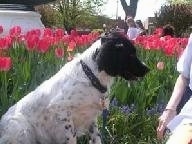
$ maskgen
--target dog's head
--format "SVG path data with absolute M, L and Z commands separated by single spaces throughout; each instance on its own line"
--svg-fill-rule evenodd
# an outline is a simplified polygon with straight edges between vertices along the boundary
M 99 71 L 104 71 L 108 74 L 114 77 L 118 76 L 122 77 L 127 80 L 135 80 L 139 77 L 143 77 L 149 70 L 149 68 L 139 60 L 136 53 L 136 49 L 132 43 L 123 35 L 118 33 L 111 33 L 107 35 L 106 35 L 101 38 L 101 48 L 96 51 L 95 55 L 95 59 L 98 66 Z

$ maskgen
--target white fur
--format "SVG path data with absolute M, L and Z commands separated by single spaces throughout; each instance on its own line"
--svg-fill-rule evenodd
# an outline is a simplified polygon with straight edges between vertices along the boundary
M 88 49 L 84 53 L 65 65 L 61 70 L 48 80 L 45 81 L 33 91 L 28 94 L 12 107 L 9 110 L 2 118 L 0 125 L 0 129 L 2 128 L 0 140 L 1 144 L 8 142 L 12 144 L 22 144 L 23 142 L 26 144 L 36 144 L 37 142 L 41 144 L 64 144 L 62 143 L 71 144 L 76 144 L 76 135 L 81 135 L 88 131 L 88 130 L 92 124 L 94 131 L 90 143 L 100 144 L 102 142 L 98 136 L 97 129 L 94 125 L 96 118 L 103 108 L 100 104 L 100 100 L 105 94 L 100 93 L 97 89 L 93 87 L 90 81 L 84 73 L 81 66 L 79 62 L 81 58 L 88 66 L 89 66 L 96 76 L 104 86 L 110 87 L 111 82 L 112 78 L 103 71 L 99 72 L 96 63 L 92 60 L 92 56 L 96 49 L 100 47 L 100 40 L 98 40 Z M 66 130 L 66 124 L 69 127 Z

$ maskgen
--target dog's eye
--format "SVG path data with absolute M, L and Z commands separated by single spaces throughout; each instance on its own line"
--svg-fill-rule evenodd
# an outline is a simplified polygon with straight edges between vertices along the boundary
M 114 45 L 117 47 L 121 47 L 125 46 L 121 43 L 119 44 Z
M 99 52 L 99 48 L 98 47 L 92 57 L 92 58 L 95 62 L 97 56 Z
M 131 57 L 136 57 L 136 55 L 132 54 L 128 55 Z

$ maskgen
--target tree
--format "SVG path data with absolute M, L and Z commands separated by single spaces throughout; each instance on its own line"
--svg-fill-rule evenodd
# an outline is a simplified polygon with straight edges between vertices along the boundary
M 37 6 L 35 7 L 36 11 L 38 11 L 41 15 L 41 20 L 45 27 L 50 27 L 58 25 L 58 20 L 57 16 L 58 14 L 56 13 L 59 13 L 55 10 L 49 5 L 39 5 L 41 6 Z
M 127 4 L 126 0 L 120 0 L 122 6 L 125 13 L 125 18 L 126 20 L 127 16 L 130 16 L 134 18 L 136 16 L 137 6 L 139 0 L 130 0 L 130 5 Z M 128 28 L 127 24 L 125 24 L 125 28 L 123 29 L 125 29 L 125 33 L 127 33 Z
M 161 6 L 161 9 L 156 14 L 156 26 L 158 27 L 163 26 L 168 24 L 172 25 L 175 29 L 175 34 L 177 37 L 181 37 L 183 34 L 184 33 L 190 29 L 192 22 L 192 10 L 191 12 L 192 7 L 191 5 L 181 4 L 170 4 L 172 5 L 167 5 Z
M 56 10 L 58 10 L 60 19 L 61 19 L 64 27 L 69 33 L 70 31 L 70 30 L 76 27 L 76 26 L 83 16 L 87 15 L 87 17 L 88 17 L 95 14 L 96 15 L 99 10 L 98 8 L 104 4 L 104 0 L 57 0 L 53 5 Z
M 136 16 L 137 6 L 139 0 L 130 0 L 130 4 L 129 7 L 126 1 L 127 0 L 120 0 L 122 6 L 125 13 L 126 17 L 129 16 L 133 17 L 134 18 Z
M 104 23 L 108 25 L 108 27 L 111 23 L 115 23 L 111 20 L 107 16 L 97 15 L 97 13 L 101 13 L 99 7 L 103 5 L 106 0 L 84 0 L 82 4 L 81 1 L 74 1 L 77 2 L 78 7 L 74 8 L 74 5 L 71 5 L 71 1 L 62 0 L 60 3 L 56 3 L 44 5 L 37 6 L 35 7 L 37 11 L 41 14 L 41 19 L 43 23 L 46 27 L 61 27 L 65 28 L 69 33 L 72 28 L 80 28 L 87 29 L 85 28 L 93 29 L 97 29 L 102 28 L 103 24 Z

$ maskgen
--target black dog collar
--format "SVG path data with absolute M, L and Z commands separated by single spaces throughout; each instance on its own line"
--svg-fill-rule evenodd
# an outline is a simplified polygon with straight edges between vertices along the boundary
M 81 60 L 80 61 L 80 62 L 82 66 L 82 68 L 86 75 L 89 79 L 94 87 L 100 91 L 101 93 L 105 93 L 107 90 L 107 88 L 102 85 L 99 80 L 93 73 L 89 67 Z

